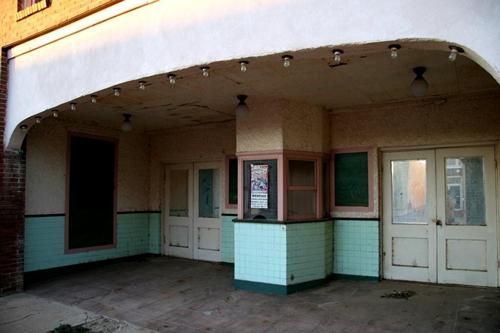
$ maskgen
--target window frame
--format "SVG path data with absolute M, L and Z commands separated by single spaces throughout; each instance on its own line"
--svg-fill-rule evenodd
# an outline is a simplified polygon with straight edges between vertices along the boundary
M 312 220 L 323 218 L 323 178 L 322 171 L 324 154 L 320 153 L 304 152 L 285 152 L 285 158 L 284 177 L 283 206 L 284 220 L 288 220 L 292 221 L 299 220 L 303 221 Z M 288 210 L 288 199 L 289 191 L 311 191 L 315 192 L 315 212 L 311 215 L 289 215 Z M 314 186 L 290 185 L 290 161 L 305 161 L 314 162 Z
M 332 214 L 335 218 L 335 212 L 346 213 L 374 213 L 375 207 L 374 201 L 376 188 L 374 189 L 376 168 L 374 164 L 375 158 L 375 147 L 354 147 L 352 148 L 333 149 L 331 153 L 331 166 L 330 173 L 331 181 L 330 179 L 331 188 L 330 195 Z M 368 206 L 337 206 L 335 202 L 335 157 L 337 154 L 354 153 L 362 153 L 367 152 L 368 174 Z
M 65 198 L 65 208 L 64 231 L 64 254 L 69 254 L 92 251 L 109 249 L 117 247 L 117 195 L 119 151 L 118 146 L 119 143 L 117 138 L 103 136 L 78 132 L 68 132 L 67 136 L 66 153 L 66 175 Z M 92 246 L 70 249 L 69 246 L 69 207 L 70 185 L 71 159 L 71 139 L 75 137 L 85 138 L 106 141 L 114 144 L 114 165 L 113 208 L 113 219 L 112 223 L 113 229 L 113 240 L 111 244 Z

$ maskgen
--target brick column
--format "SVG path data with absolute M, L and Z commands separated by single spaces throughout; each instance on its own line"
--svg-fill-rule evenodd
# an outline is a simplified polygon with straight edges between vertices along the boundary
M 1 56 L 0 79 L 0 138 L 2 142 L 0 152 L 0 295 L 16 291 L 22 290 L 23 286 L 24 236 L 25 174 L 25 161 L 24 154 L 17 151 L 5 150 L 3 141 L 4 137 L 5 121 L 7 102 L 7 88 L 8 72 L 7 49 L 2 49 Z

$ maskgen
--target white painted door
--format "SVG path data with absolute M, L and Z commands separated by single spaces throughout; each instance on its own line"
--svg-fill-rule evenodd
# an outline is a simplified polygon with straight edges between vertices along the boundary
M 194 239 L 195 241 L 194 254 L 195 259 L 210 261 L 220 261 L 220 235 L 221 191 L 221 174 L 220 163 L 196 163 L 194 169 L 195 174 L 194 191 Z
M 430 282 L 436 282 L 436 228 L 433 222 L 436 211 L 435 178 L 435 162 L 434 151 L 430 150 L 420 151 L 386 153 L 383 157 L 383 177 L 384 229 L 384 278 L 391 279 Z
M 165 210 L 166 214 L 164 232 L 164 250 L 165 254 L 178 257 L 189 258 L 193 258 L 193 164 L 176 164 L 166 166 L 165 173 Z
M 456 149 L 441 149 L 436 151 L 437 189 L 437 217 L 442 223 L 437 226 L 438 261 L 438 283 L 446 283 L 486 286 L 497 286 L 497 249 L 495 183 L 495 170 L 494 151 L 493 147 L 471 147 Z
M 496 224 L 494 152 L 493 147 L 470 147 L 406 152 L 386 153 L 383 158 L 384 228 L 384 277 L 390 279 L 459 284 L 489 286 L 497 286 L 497 245 Z
M 210 261 L 220 261 L 220 229 L 221 175 L 220 163 L 196 163 L 167 165 L 165 171 L 165 208 L 166 214 L 164 232 L 164 253 L 171 256 Z

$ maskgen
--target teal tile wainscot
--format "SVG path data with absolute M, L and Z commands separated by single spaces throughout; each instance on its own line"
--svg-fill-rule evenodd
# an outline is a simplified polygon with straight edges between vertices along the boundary
M 333 269 L 334 274 L 375 278 L 379 277 L 379 220 L 349 220 L 334 220 L 333 260 L 334 264 Z
M 28 272 L 65 266 L 136 255 L 150 253 L 159 254 L 161 246 L 161 223 L 160 212 L 130 212 L 117 214 L 117 228 L 116 232 L 117 240 L 116 247 L 110 249 L 94 250 L 68 254 L 64 254 L 64 215 L 30 216 L 25 217 L 25 234 L 24 271 Z
M 323 283 L 332 273 L 332 220 L 323 221 L 282 223 L 265 222 L 259 223 L 240 221 L 234 223 L 235 265 L 235 288 L 267 293 L 287 294 L 316 285 Z
M 221 223 L 221 260 L 223 263 L 227 263 L 234 264 L 234 224 L 233 220 L 237 216 L 234 214 L 222 214 Z

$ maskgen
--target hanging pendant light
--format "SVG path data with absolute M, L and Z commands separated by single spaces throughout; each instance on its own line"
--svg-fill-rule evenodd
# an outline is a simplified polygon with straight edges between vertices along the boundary
M 124 113 L 126 114 L 123 114 L 124 119 L 122 124 L 121 129 L 124 132 L 129 132 L 132 130 L 132 126 L 131 121 L 130 119 L 132 115 L 130 114 Z
M 239 102 L 237 106 L 235 111 L 237 120 L 238 119 L 243 119 L 247 117 L 248 117 L 250 111 L 249 108 L 245 102 L 246 98 L 247 100 L 247 95 L 237 95 Z
M 413 72 L 417 75 L 413 81 L 410 86 L 412 93 L 415 97 L 421 97 L 426 95 L 428 90 L 429 85 L 423 76 L 426 70 L 426 67 L 421 66 L 413 68 Z

